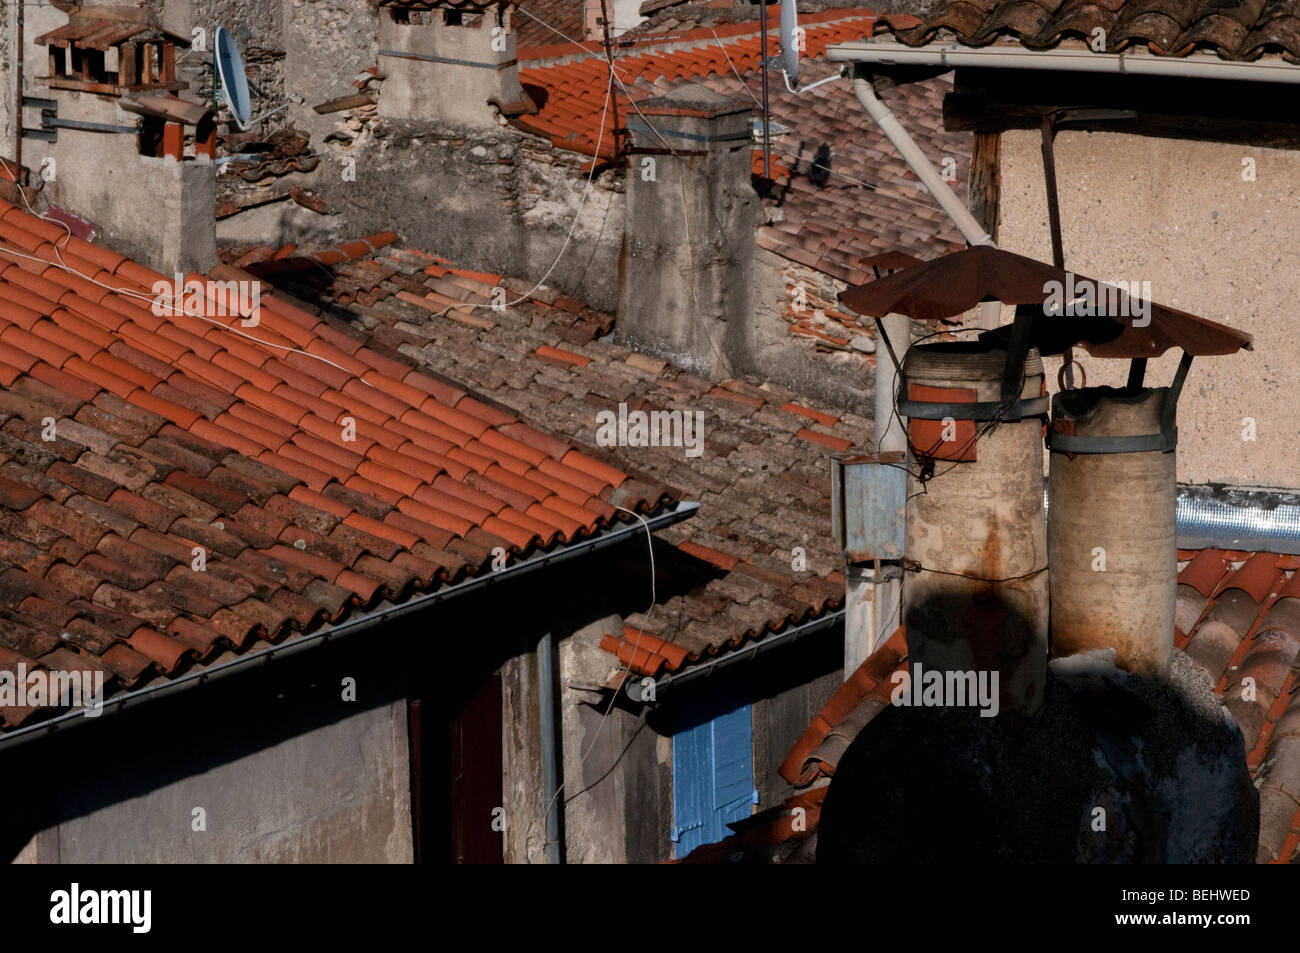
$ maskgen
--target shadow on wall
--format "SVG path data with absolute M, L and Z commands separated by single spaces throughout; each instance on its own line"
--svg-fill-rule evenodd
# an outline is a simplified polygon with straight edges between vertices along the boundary
M 1007 863 L 1251 863 L 1256 859 L 1260 800 L 1248 772 L 1241 733 L 1221 706 L 1205 673 L 1178 651 L 1166 680 L 1140 678 L 1115 667 L 1112 649 L 1056 660 L 1048 666 L 1045 704 L 1032 717 L 1004 712 L 984 718 L 977 707 L 911 705 L 891 707 L 867 725 L 843 756 L 827 793 L 818 830 L 817 861 L 833 863 L 947 863 L 953 861 Z

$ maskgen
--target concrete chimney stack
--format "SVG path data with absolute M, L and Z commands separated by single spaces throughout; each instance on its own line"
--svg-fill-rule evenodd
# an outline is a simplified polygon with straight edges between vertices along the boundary
M 1113 646 L 1120 668 L 1145 676 L 1164 676 L 1172 658 L 1177 578 L 1176 533 L 1176 443 L 1169 389 L 1092 387 L 1060 392 L 1053 397 L 1049 490 L 1048 548 L 1051 565 L 1051 644 L 1054 658 Z
M 206 270 L 217 263 L 215 224 L 216 186 L 213 158 L 217 128 L 211 110 L 175 95 L 188 86 L 176 78 L 177 47 L 188 48 L 189 39 L 161 28 L 143 8 L 86 8 L 75 11 L 66 25 L 35 39 L 49 50 L 49 74 L 36 79 L 48 89 L 48 98 L 39 102 L 42 135 L 49 144 L 50 162 L 42 170 L 49 202 L 96 225 L 100 236 L 119 251 L 165 274 Z
M 753 353 L 752 289 L 757 196 L 752 186 L 752 102 L 723 96 L 699 85 L 687 85 L 660 97 L 639 101 L 637 110 L 624 118 L 631 135 L 631 156 L 627 177 L 623 265 L 620 276 L 619 331 L 622 341 L 670 360 L 673 364 L 710 378 L 750 366 Z
M 1046 534 L 1042 486 L 1042 422 L 1031 414 L 1046 407 L 1042 362 L 1036 350 L 1029 349 L 1018 397 L 1027 403 L 1022 420 L 962 420 L 962 404 L 1001 404 L 1007 352 L 974 342 L 913 345 L 903 364 L 903 412 L 909 416 L 909 438 L 916 455 L 909 460 L 904 561 L 903 610 L 910 659 L 927 671 L 997 673 L 1001 711 L 1034 712 L 1040 707 L 1045 691 L 1049 619 Z M 918 469 L 932 465 L 933 472 L 925 482 L 918 478 Z
M 379 54 L 386 77 L 378 106 L 379 115 L 393 119 L 444 121 L 471 127 L 494 128 L 498 124 L 490 99 L 502 104 L 519 103 L 523 98 L 516 57 L 515 4 L 504 0 L 380 0 L 378 30 Z

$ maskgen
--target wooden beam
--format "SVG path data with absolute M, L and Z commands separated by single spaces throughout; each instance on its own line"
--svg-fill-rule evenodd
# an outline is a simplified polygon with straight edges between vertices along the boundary
M 996 132 L 977 132 L 973 134 L 973 143 L 969 182 L 970 210 L 980 225 L 996 242 L 1000 217 L 1000 194 L 1001 180 L 1000 169 L 1001 147 L 1001 134 Z
M 137 44 L 127 42 L 118 47 L 119 60 L 118 79 L 120 85 L 128 86 L 137 82 L 136 76 L 137 70 Z
M 174 44 L 165 40 L 161 42 L 162 56 L 162 64 L 160 77 L 160 81 L 165 83 L 175 81 L 176 62 L 175 49 Z

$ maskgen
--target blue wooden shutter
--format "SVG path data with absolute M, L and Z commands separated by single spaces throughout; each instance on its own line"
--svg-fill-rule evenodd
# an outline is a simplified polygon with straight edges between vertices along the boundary
M 705 699 L 704 718 L 690 727 L 678 731 L 673 737 L 674 811 L 673 839 L 676 843 L 675 856 L 682 857 L 699 845 L 719 841 L 732 833 L 726 824 L 749 816 L 756 797 L 752 774 L 752 712 L 749 703 L 718 712 L 729 705 L 717 698 Z

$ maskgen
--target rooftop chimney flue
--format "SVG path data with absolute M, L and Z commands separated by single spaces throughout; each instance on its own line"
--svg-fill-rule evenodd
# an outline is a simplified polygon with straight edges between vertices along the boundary
M 1132 388 L 1091 387 L 1059 392 L 1053 397 L 1048 492 L 1052 504 L 1048 528 L 1048 549 L 1051 566 L 1051 654 L 1056 658 L 1113 646 L 1118 666 L 1136 674 L 1157 677 L 1167 674 L 1173 650 L 1177 566 L 1176 543 L 1176 437 L 1172 410 L 1176 397 L 1169 388 Z
M 907 493 L 903 601 L 909 656 L 926 671 L 998 674 L 1000 710 L 1033 713 L 1042 703 L 1046 678 L 1048 622 L 1047 550 L 1042 491 L 1042 413 L 1046 408 L 1042 362 L 1036 350 L 1029 348 L 1022 362 L 1008 359 L 1007 351 L 981 342 L 914 345 L 903 363 L 903 396 L 898 410 L 909 418 L 910 463 Z

